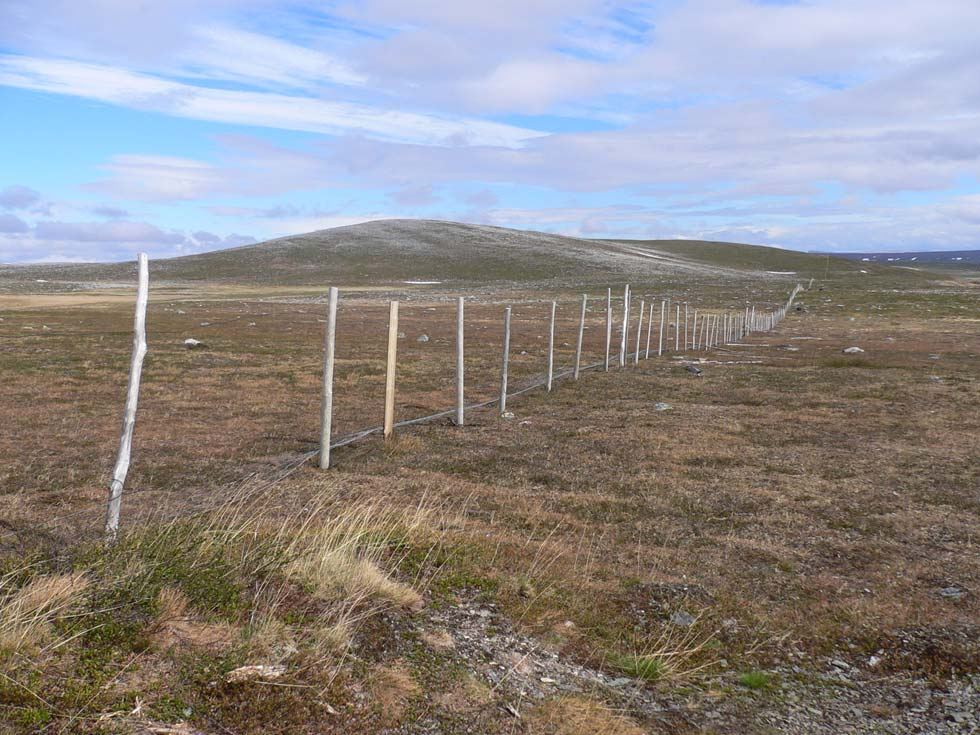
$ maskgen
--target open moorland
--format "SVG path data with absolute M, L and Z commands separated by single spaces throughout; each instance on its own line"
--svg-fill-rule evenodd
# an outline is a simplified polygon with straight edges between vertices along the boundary
M 119 541 L 110 549 L 101 543 L 105 496 L 117 444 L 132 338 L 133 265 L 42 266 L 0 270 L 0 732 L 218 733 L 841 733 L 972 732 L 980 704 L 980 374 L 980 291 L 952 275 L 719 243 L 593 241 L 439 223 L 394 222 L 348 228 L 153 265 L 148 323 L 149 343 Z M 493 406 L 469 412 L 464 427 L 445 419 L 400 429 L 388 443 L 376 434 L 334 451 L 331 470 L 316 469 L 326 285 L 340 285 L 335 437 L 381 424 L 388 299 L 401 300 L 397 419 L 427 415 L 453 405 L 455 296 L 467 296 L 466 397 L 489 400 L 498 391 L 502 309 L 512 305 L 511 388 L 532 384 L 545 368 L 550 301 L 559 301 L 555 358 L 560 369 L 572 364 L 581 294 L 589 293 L 584 363 L 604 358 L 606 287 L 620 297 L 628 281 L 637 303 L 667 297 L 708 311 L 775 308 L 801 283 L 794 310 L 776 328 L 706 352 L 674 351 L 511 398 L 506 418 Z

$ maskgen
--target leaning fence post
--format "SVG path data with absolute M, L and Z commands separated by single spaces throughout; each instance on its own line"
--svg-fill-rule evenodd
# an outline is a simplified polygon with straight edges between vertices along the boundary
M 510 338 L 511 316 L 511 307 L 507 306 L 504 315 L 503 340 L 500 397 L 499 401 L 501 416 L 506 412 L 506 405 L 508 385 L 508 371 Z
M 684 302 L 684 349 L 686 352 L 689 348 L 689 306 L 688 302 Z
M 583 294 L 580 319 L 580 323 L 578 333 L 576 352 L 574 367 L 573 379 L 578 381 L 580 373 L 581 354 L 583 345 L 584 333 L 587 305 L 587 294 Z
M 146 314 L 148 299 L 148 256 L 144 253 L 140 253 L 137 258 L 138 268 L 138 283 L 134 323 L 133 345 L 122 431 L 119 444 L 117 458 L 110 484 L 105 529 L 106 543 L 113 544 L 118 533 L 122 494 L 131 459 L 132 443 L 138 400 L 143 360 L 147 351 L 146 334 Z
M 555 333 L 556 301 L 552 301 L 551 306 L 549 333 L 548 365 L 547 380 L 547 391 L 551 393 L 553 385 L 554 363 L 554 347 Z
M 634 364 L 638 364 L 640 360 L 640 347 L 642 330 L 645 305 L 645 301 L 641 299 L 640 303 L 638 324 L 636 338 Z
M 390 305 L 388 331 L 388 343 L 385 394 L 384 429 L 383 434 L 385 439 L 389 439 L 393 435 L 394 423 L 395 379 L 398 330 L 398 301 L 391 301 Z
M 606 318 L 606 332 L 605 355 L 604 370 L 608 372 L 610 359 L 612 330 L 612 315 L 611 292 L 611 288 L 607 288 Z
M 330 442 L 332 431 L 333 403 L 333 388 L 335 357 L 336 321 L 338 298 L 338 288 L 330 287 L 328 296 L 327 323 L 325 338 L 325 360 L 322 381 L 321 429 L 319 463 L 320 469 L 327 469 L 330 465 Z
M 456 362 L 456 426 L 463 426 L 465 421 L 464 375 L 464 297 L 458 297 L 457 304 Z

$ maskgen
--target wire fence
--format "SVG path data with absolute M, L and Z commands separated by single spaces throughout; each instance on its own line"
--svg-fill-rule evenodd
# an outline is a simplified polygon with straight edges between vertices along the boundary
M 325 321 L 323 402 L 320 448 L 295 454 L 276 470 L 261 477 L 253 473 L 233 484 L 240 488 L 252 483 L 249 494 L 264 493 L 319 456 L 321 468 L 329 468 L 329 453 L 380 434 L 388 438 L 398 430 L 446 418 L 460 425 L 467 413 L 497 406 L 504 412 L 506 401 L 539 389 L 552 390 L 556 381 L 579 379 L 581 373 L 624 368 L 655 357 L 672 356 L 695 357 L 753 334 L 772 330 L 788 314 L 801 287 L 798 283 L 783 303 L 765 311 L 749 304 L 740 310 L 707 308 L 645 293 L 636 297 L 628 285 L 615 298 L 610 288 L 602 298 L 583 294 L 580 301 L 551 301 L 546 369 L 510 382 L 507 365 L 512 357 L 510 338 L 513 325 L 541 326 L 540 316 L 515 316 L 515 309 L 543 303 L 539 300 L 516 302 L 504 307 L 500 336 L 499 392 L 492 398 L 466 402 L 466 323 L 463 297 L 457 299 L 456 359 L 455 363 L 456 405 L 418 416 L 395 421 L 394 400 L 398 384 L 398 342 L 406 336 L 398 332 L 398 301 L 390 301 L 385 376 L 385 422 L 334 436 L 332 430 L 336 326 L 339 293 L 331 288 Z M 148 285 L 143 271 L 134 324 L 134 345 L 123 434 L 111 485 L 105 535 L 112 542 L 118 530 L 121 505 L 155 488 L 124 489 L 137 410 L 141 349 L 146 350 L 145 317 Z M 12 536 L 22 538 L 45 532 L 58 525 L 90 517 L 93 522 L 107 512 L 105 500 L 90 499 L 67 513 L 36 523 L 0 529 L 0 539 Z M 564 342 L 560 351 L 575 360 L 572 366 L 556 367 L 556 319 L 568 313 L 578 315 L 576 347 Z M 183 497 L 180 514 L 201 512 L 221 503 L 221 493 L 207 492 L 197 498 Z M 583 354 L 604 347 L 602 360 L 581 364 Z M 489 346 L 485 338 L 478 337 L 485 353 Z M 590 344 L 586 345 L 582 335 L 590 330 Z M 481 324 L 478 328 L 486 331 L 489 325 Z M 481 390 L 489 388 L 485 379 Z

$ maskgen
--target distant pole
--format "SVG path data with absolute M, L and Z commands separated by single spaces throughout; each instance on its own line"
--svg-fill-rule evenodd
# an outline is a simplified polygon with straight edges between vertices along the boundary
M 671 304 L 671 300 L 669 297 L 666 301 L 666 314 L 665 337 L 667 348 L 669 352 L 670 338 L 670 326 Z
M 390 305 L 388 329 L 388 347 L 386 372 L 385 395 L 384 428 L 383 433 L 385 440 L 390 439 L 393 433 L 394 425 L 395 379 L 398 330 L 398 301 L 391 301 Z
M 691 347 L 693 351 L 697 349 L 698 320 L 698 310 L 696 307 L 693 311 L 692 328 Z
M 621 338 L 620 355 L 619 363 L 620 367 L 624 367 L 626 363 L 626 357 L 629 311 L 631 297 L 629 285 L 626 285 L 624 293 L 623 322 Z
M 148 256 L 144 253 L 139 253 L 137 258 L 138 278 L 134 323 L 133 343 L 123 423 L 116 461 L 111 479 L 108 499 L 105 529 L 106 543 L 111 544 L 115 542 L 118 532 L 122 496 L 131 458 L 133 436 L 138 402 L 143 361 L 147 351 L 146 332 L 146 313 L 148 301 Z
M 551 308 L 549 332 L 548 366 L 547 379 L 547 391 L 551 393 L 553 385 L 554 361 L 555 320 L 556 314 L 556 301 L 552 301 Z
M 574 367 L 573 379 L 577 381 L 579 379 L 580 371 L 581 356 L 583 344 L 585 323 L 587 307 L 587 294 L 583 294 L 578 335 L 577 341 L 575 362 Z
M 664 324 L 667 301 L 663 300 L 661 302 L 661 315 L 659 327 L 658 350 L 658 357 L 662 356 L 664 336 Z
M 327 323 L 325 338 L 325 361 L 322 379 L 321 432 L 320 442 L 319 465 L 320 469 L 328 469 L 330 465 L 330 442 L 332 431 L 333 401 L 333 387 L 335 358 L 336 320 L 338 300 L 338 289 L 330 286 L 328 294 Z
M 501 379 L 500 398 L 499 402 L 501 415 L 505 414 L 508 385 L 508 369 L 510 340 L 511 318 L 511 307 L 507 306 L 505 310 L 504 317 Z
M 608 372 L 609 368 L 611 346 L 612 328 L 612 314 L 611 291 L 611 287 L 607 291 L 606 316 L 606 332 L 605 355 L 604 370 Z
M 650 355 L 650 350 L 655 303 L 651 302 L 649 309 L 649 313 L 648 317 L 645 359 L 649 359 Z
M 640 347 L 642 330 L 645 307 L 645 301 L 641 299 L 639 311 L 639 317 L 636 335 L 636 342 L 635 349 L 634 364 L 638 364 L 640 360 Z
M 458 297 L 457 304 L 456 362 L 456 426 L 463 426 L 465 421 L 464 376 L 465 365 L 464 360 L 464 297 Z
M 702 333 L 701 340 L 704 352 L 709 350 L 709 315 L 703 315 L 702 322 Z

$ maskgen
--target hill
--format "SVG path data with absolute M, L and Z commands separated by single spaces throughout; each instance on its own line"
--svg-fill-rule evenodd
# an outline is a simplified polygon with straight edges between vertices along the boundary
M 428 220 L 383 220 L 286 237 L 248 246 L 154 261 L 150 273 L 157 281 L 297 286 L 339 284 L 398 283 L 413 280 L 443 282 L 598 282 L 606 280 L 671 274 L 706 275 L 792 275 L 797 278 L 821 277 L 827 272 L 854 272 L 870 266 L 839 258 L 744 244 L 682 240 L 597 240 L 497 227 Z M 100 284 L 131 280 L 132 263 L 89 263 L 0 267 L 0 281 Z

